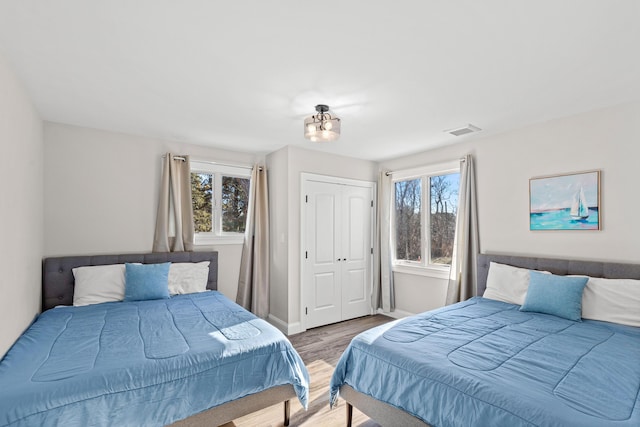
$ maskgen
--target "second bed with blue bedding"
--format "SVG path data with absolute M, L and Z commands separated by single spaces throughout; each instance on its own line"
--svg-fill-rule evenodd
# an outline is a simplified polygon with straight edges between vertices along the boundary
M 517 305 L 477 297 L 470 300 L 372 329 L 356 337 L 340 359 L 331 381 L 331 401 L 335 403 L 341 386 L 346 383 L 360 392 L 401 409 L 433 426 L 559 426 L 600 427 L 604 425 L 640 427 L 640 328 L 596 321 L 575 322 L 551 315 L 520 311 Z
M 308 374 L 300 357 L 280 332 L 215 291 L 175 296 L 167 300 L 105 303 L 81 307 L 60 307 L 44 312 L 5 356 L 0 366 L 0 426 L 45 425 L 126 425 L 148 426 L 165 425 L 218 405 L 282 384 L 292 384 L 303 406 L 308 404 Z

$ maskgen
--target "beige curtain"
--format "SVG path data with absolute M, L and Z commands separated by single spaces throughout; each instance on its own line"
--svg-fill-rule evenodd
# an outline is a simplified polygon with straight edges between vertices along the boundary
M 156 225 L 152 252 L 168 252 L 193 251 L 194 228 L 190 176 L 190 163 L 189 156 L 177 156 L 168 152 L 164 157 Z
M 452 261 L 446 300 L 447 305 L 466 300 L 477 295 L 477 256 L 479 252 L 479 241 L 475 175 L 472 155 L 466 155 L 461 162 L 461 169 L 459 195 L 458 209 Z
M 393 233 L 391 232 L 392 222 L 391 210 L 392 210 L 393 185 L 391 175 L 384 171 L 380 173 L 378 184 L 378 206 L 376 220 L 376 225 L 374 270 L 374 291 L 372 297 L 372 303 L 374 310 L 381 308 L 385 312 L 391 312 L 395 310 L 395 296 L 393 275 L 392 268 L 392 259 L 394 251 Z
M 236 302 L 259 317 L 266 318 L 269 313 L 269 222 L 267 173 L 266 168 L 262 168 L 257 165 L 253 168 L 251 179 L 248 209 L 242 254 Z

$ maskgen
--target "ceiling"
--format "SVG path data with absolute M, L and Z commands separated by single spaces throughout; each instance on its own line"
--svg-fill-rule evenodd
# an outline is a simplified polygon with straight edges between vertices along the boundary
M 0 52 L 25 86 L 44 120 L 263 154 L 290 145 L 372 160 L 387 159 L 501 132 L 539 122 L 640 99 L 640 0 L 460 0 L 336 1 L 276 0 L 272 1 L 156 0 L 0 0 Z M 303 139 L 303 120 L 321 102 L 342 118 L 342 135 L 338 141 L 320 144 Z M 456 137 L 443 131 L 471 124 L 484 129 L 479 133 Z

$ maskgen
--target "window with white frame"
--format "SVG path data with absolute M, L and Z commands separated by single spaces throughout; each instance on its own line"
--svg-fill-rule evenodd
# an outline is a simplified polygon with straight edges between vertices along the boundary
M 195 236 L 195 244 L 241 243 L 245 229 L 249 194 L 251 168 L 228 166 L 198 161 L 191 161 L 191 181 Z
M 392 213 L 394 224 L 393 230 L 395 245 L 395 264 L 422 267 L 446 267 L 450 265 L 452 257 L 458 204 L 459 175 L 459 163 L 448 164 L 393 173 L 393 188 L 394 192 Z

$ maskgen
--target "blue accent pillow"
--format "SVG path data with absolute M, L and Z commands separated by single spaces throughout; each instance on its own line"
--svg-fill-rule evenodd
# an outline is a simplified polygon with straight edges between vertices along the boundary
M 561 276 L 534 271 L 530 271 L 530 279 L 526 297 L 523 305 L 521 306 L 520 311 L 538 312 L 553 315 L 575 321 L 581 321 L 581 307 L 583 291 L 588 281 L 588 277 L 575 277 Z
M 170 297 L 168 287 L 168 276 L 171 262 L 157 264 L 141 264 L 125 263 L 125 294 L 124 301 L 134 301 L 160 299 L 166 299 Z

